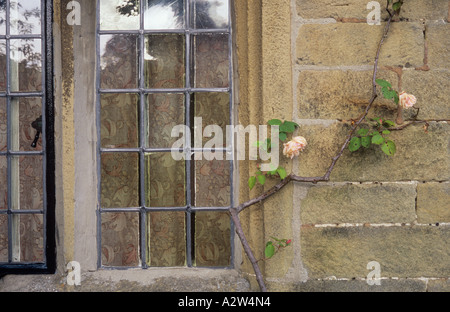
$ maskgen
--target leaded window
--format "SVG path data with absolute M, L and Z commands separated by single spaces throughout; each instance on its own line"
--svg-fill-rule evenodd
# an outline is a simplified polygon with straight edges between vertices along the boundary
M 193 139 L 179 150 L 185 157 L 182 161 L 173 158 L 174 144 L 180 138 L 171 136 L 175 126 L 184 125 L 194 134 L 197 126 L 203 129 L 208 125 L 221 126 L 224 136 L 232 120 L 232 41 L 229 0 L 147 0 L 141 1 L 97 0 L 97 101 L 99 201 L 98 217 L 99 267 L 232 267 L 233 227 L 227 211 L 233 204 L 233 163 L 229 156 L 232 152 L 231 144 L 216 145 L 208 150 L 223 155 L 212 160 L 200 157 L 206 145 L 194 143 Z M 201 138 L 203 144 L 208 138 Z
M 0 0 L 0 7 L 0 273 L 27 271 L 53 271 L 55 266 L 54 223 L 54 174 L 52 66 L 51 1 L 31 0 L 24 1 L 12 0 Z

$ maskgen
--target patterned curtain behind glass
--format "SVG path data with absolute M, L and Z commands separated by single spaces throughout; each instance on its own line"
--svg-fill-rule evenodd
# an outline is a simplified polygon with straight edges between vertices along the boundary
M 101 148 L 106 149 L 140 148 L 140 119 L 144 122 L 145 133 L 144 148 L 157 149 L 169 149 L 178 138 L 171 138 L 172 127 L 186 123 L 186 37 L 184 33 L 167 32 L 144 34 L 144 50 L 143 63 L 144 89 L 171 89 L 171 92 L 146 92 L 142 98 L 138 93 L 110 92 L 102 93 L 100 97 L 101 131 Z M 184 207 L 188 204 L 186 200 L 186 164 L 182 161 L 175 161 L 169 152 L 149 152 L 144 154 L 145 207 L 167 208 L 167 211 L 152 211 L 147 213 L 146 224 L 147 239 L 146 261 L 149 266 L 165 267 L 186 265 L 186 216 L 184 211 L 172 211 L 168 208 Z M 100 1 L 101 23 L 100 29 L 108 29 L 109 33 L 100 35 L 100 90 L 139 89 L 139 34 L 113 33 L 117 29 L 139 29 L 139 14 L 131 13 L 131 9 L 114 11 L 113 7 L 121 7 L 123 1 Z M 101 157 L 101 208 L 140 208 L 140 167 L 139 154 L 131 152 L 103 153 Z M 102 213 L 101 234 L 102 266 L 138 266 L 140 262 L 140 214 L 126 211 Z M 192 55 L 194 64 L 192 83 L 194 88 L 229 88 L 230 61 L 229 56 L 229 35 L 219 34 L 198 34 L 193 37 Z M 195 257 L 197 266 L 230 266 L 230 218 L 225 212 L 195 212 Z M 195 195 L 191 203 L 198 207 L 226 207 L 230 205 L 230 165 L 226 160 L 204 161 L 195 161 L 193 173 Z M 230 92 L 199 92 L 190 94 L 194 116 L 203 118 L 204 125 L 217 124 L 223 128 L 230 123 Z M 166 3 L 167 1 L 146 1 L 144 5 L 168 13 L 170 8 L 172 13 L 184 5 L 184 1 Z M 144 116 L 140 116 L 140 100 L 144 97 Z M 169 27 L 183 27 L 175 22 Z M 147 7 L 146 17 L 151 15 L 151 10 Z M 151 29 L 153 23 L 147 22 L 145 26 Z M 133 5 L 140 6 L 138 2 L 134 0 Z M 201 0 L 208 5 L 214 4 Z

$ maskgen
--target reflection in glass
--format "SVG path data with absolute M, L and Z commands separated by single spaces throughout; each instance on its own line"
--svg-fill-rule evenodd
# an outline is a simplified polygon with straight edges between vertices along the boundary
M 185 5 L 183 0 L 145 0 L 144 23 L 144 28 L 148 30 L 163 29 L 183 29 L 185 24 L 184 19 L 184 9 Z
M 195 251 L 196 267 L 225 267 L 230 265 L 231 253 L 231 245 L 230 241 L 231 227 L 231 220 L 227 212 L 196 212 L 195 217 Z
M 12 35 L 33 34 L 41 34 L 41 0 L 26 0 L 28 1 L 10 0 L 10 32 Z
M 185 45 L 184 40 L 184 36 L 175 34 L 174 35 L 168 34 L 170 35 L 152 35 L 146 36 L 146 49 L 144 58 L 145 60 L 145 80 L 147 88 L 183 88 L 185 83 L 185 54 L 184 49 Z
M 8 141 L 7 134 L 7 111 L 6 98 L 1 98 L 0 96 L 0 152 L 2 152 L 6 151 L 7 147 L 7 139 Z
M 203 35 L 196 35 L 194 38 L 195 49 L 194 47 L 195 70 L 194 75 L 195 87 L 200 88 L 220 88 L 224 88 L 229 86 L 229 68 L 230 62 L 229 58 L 228 35 L 220 34 L 205 34 Z
M 131 0 L 127 1 L 121 0 L 100 0 L 100 30 L 134 30 L 139 29 L 140 22 L 139 13 L 139 0 Z
M 194 11 L 193 16 L 193 27 L 200 29 L 219 29 L 228 27 L 229 21 L 228 23 L 229 8 L 228 4 L 229 0 L 217 0 L 213 1 L 209 0 L 192 0 L 193 4 Z
M 7 79 L 6 76 L 6 40 L 0 40 L 0 92 L 5 92 L 6 90 Z
M 19 170 L 18 169 L 19 177 L 17 182 L 16 177 L 12 172 L 12 194 L 15 201 L 10 209 L 31 210 L 43 210 L 43 185 L 42 181 L 43 173 L 43 160 L 42 156 L 14 156 L 12 159 L 12 163 L 18 162 Z
M 139 207 L 139 158 L 137 153 L 106 153 L 101 155 L 101 204 L 102 208 L 116 208 Z
M 40 137 L 35 148 L 31 147 L 31 145 L 36 135 L 36 129 L 31 126 L 33 122 L 42 115 L 42 98 L 28 98 L 22 97 L 20 98 L 13 98 L 11 101 L 11 128 L 10 139 L 12 140 L 11 145 L 11 149 L 14 151 L 38 151 L 42 150 L 42 134 Z
M 6 35 L 6 1 L 2 0 L 4 1 L 0 1 L 0 35 Z
M 146 155 L 146 168 L 145 172 L 146 194 L 146 206 L 151 207 L 182 207 L 186 205 L 185 196 L 185 163 L 182 161 L 175 161 L 170 153 L 153 153 Z
M 8 221 L 7 223 L 8 218 L 7 215 L 0 215 L 0 262 L 7 262 L 8 260 Z
M 123 266 L 130 267 L 139 265 L 139 213 L 126 213 L 118 212 L 116 213 L 106 213 L 102 214 L 101 235 L 102 239 L 101 250 L 101 257 L 102 265 L 107 266 Z
M 120 89 L 137 88 L 138 84 L 138 70 L 137 35 L 100 35 L 101 75 L 101 83 L 100 85 L 102 89 Z
M 185 216 L 184 212 L 152 212 L 147 214 L 147 233 L 148 237 L 147 256 L 147 262 L 150 266 L 157 267 L 165 267 L 184 266 L 186 259 L 186 242 Z
M 203 136 L 202 146 L 209 142 L 217 141 L 218 144 L 213 147 L 224 147 L 226 143 L 225 137 L 226 131 L 226 126 L 230 124 L 230 117 L 229 107 L 230 101 L 229 94 L 216 92 L 212 93 L 208 92 L 200 93 L 193 94 L 192 98 L 194 102 L 195 112 L 195 117 L 202 117 L 202 127 L 203 125 L 202 133 L 206 132 L 204 128 L 211 125 L 218 126 L 222 129 L 223 138 L 221 140 L 219 134 L 213 132 L 210 137 Z
M 39 214 L 22 214 L 20 215 L 13 215 L 13 224 L 15 225 L 13 231 L 13 249 L 17 251 L 13 253 L 13 262 L 44 262 L 44 221 L 43 215 Z
M 42 156 L 14 156 L 11 160 L 12 165 L 11 172 L 11 194 L 13 199 L 13 203 L 11 203 L 11 209 L 18 210 L 43 210 L 43 185 L 42 181 L 43 171 L 43 161 Z
M 5 210 L 8 208 L 7 189 L 7 160 L 5 156 L 0 156 L 0 210 Z
M 230 206 L 231 202 L 230 173 L 230 161 L 226 161 L 226 155 L 221 155 L 222 160 L 219 159 L 195 161 L 195 207 L 226 207 Z
M 10 50 L 11 62 L 10 66 L 11 74 L 11 91 L 18 91 L 22 92 L 35 91 L 40 91 L 42 88 L 42 73 L 41 75 L 42 66 L 41 39 L 18 39 L 16 40 L 10 40 Z
M 147 125 L 146 134 L 148 147 L 153 148 L 171 148 L 174 143 L 180 138 L 178 137 L 171 137 L 172 130 L 175 126 L 184 124 L 185 116 L 185 112 L 184 108 L 185 104 L 185 99 L 184 94 L 162 94 L 158 93 L 156 94 L 150 94 L 146 95 L 146 127 Z
M 139 137 L 138 116 L 139 96 L 136 94 L 101 94 L 101 146 L 107 148 L 135 148 L 139 146 Z

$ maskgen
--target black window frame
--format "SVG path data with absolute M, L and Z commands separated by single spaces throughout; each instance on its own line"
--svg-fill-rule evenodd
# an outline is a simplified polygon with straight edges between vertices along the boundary
M 42 180 L 44 185 L 44 206 L 42 211 L 44 226 L 44 244 L 43 248 L 44 254 L 44 262 L 16 263 L 12 262 L 10 255 L 7 264 L 3 263 L 0 264 L 0 277 L 10 274 L 54 274 L 56 270 L 55 203 L 55 154 L 54 121 L 55 114 L 54 107 L 54 89 L 53 80 L 54 76 L 53 57 L 53 32 L 52 28 L 53 20 L 53 0 L 41 0 L 41 31 L 40 35 L 33 35 L 32 37 L 41 40 L 42 48 L 42 90 L 37 92 L 11 92 L 8 85 L 6 92 L 2 92 L 0 96 L 6 98 L 8 102 L 15 97 L 23 97 L 38 96 L 42 98 L 42 106 L 43 110 L 42 123 L 42 135 L 45 139 L 45 148 L 40 152 L 13 152 L 8 149 L 7 152 L 0 154 L 9 158 L 14 155 L 34 155 L 39 154 L 43 157 L 44 168 Z M 27 35 L 11 35 L 7 26 L 6 29 L 6 34 L 0 36 L 0 38 L 7 41 L 15 39 L 22 39 L 27 38 Z M 6 27 L 9 21 L 9 16 L 10 0 L 4 0 L 6 2 Z M 9 207 L 6 213 L 9 219 L 12 213 Z M 9 55 L 5 66 L 9 67 Z M 9 52 L 7 44 L 6 55 Z M 11 80 L 8 76 L 8 82 Z M 8 233 L 8 239 L 11 239 Z

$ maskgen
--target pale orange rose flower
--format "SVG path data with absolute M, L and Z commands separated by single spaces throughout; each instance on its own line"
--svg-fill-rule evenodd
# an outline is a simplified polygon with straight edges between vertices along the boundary
M 404 91 L 399 94 L 399 100 L 400 106 L 406 109 L 410 108 L 414 106 L 417 100 L 415 96 L 411 94 L 408 94 Z
M 290 141 L 284 144 L 283 154 L 288 157 L 292 159 L 297 156 L 298 156 L 301 151 L 303 151 L 307 144 L 307 142 L 305 138 L 300 136 L 296 137 L 295 137 Z

